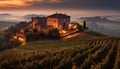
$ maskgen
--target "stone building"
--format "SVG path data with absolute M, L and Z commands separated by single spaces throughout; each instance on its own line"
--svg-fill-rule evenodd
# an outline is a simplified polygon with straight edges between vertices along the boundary
M 64 28 L 68 27 L 68 26 L 70 23 L 70 16 L 65 14 L 59 13 L 55 13 L 55 14 L 45 17 L 37 17 L 31 18 L 31 21 L 27 23 L 22 23 L 23 27 L 25 25 L 27 25 L 26 29 L 27 28 L 30 30 L 37 29 L 39 31 L 48 30 L 46 29 L 54 28 L 58 28 L 60 30 Z
M 62 29 L 65 27 L 67 27 L 70 22 L 70 16 L 69 16 L 65 14 L 60 13 L 56 13 L 56 14 L 51 15 L 47 17 L 47 26 L 51 26 L 55 28 Z
M 32 18 L 32 23 L 31 21 L 32 25 L 32 28 L 35 29 L 39 30 L 42 29 L 46 28 L 47 24 L 47 18 L 45 17 L 34 17 L 36 18 Z

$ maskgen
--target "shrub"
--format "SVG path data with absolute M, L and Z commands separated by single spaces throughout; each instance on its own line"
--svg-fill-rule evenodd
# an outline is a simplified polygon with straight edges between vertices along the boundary
M 7 49 L 10 48 L 14 48 L 22 44 L 21 43 L 19 40 L 9 40 L 8 42 L 4 41 L 1 45 L 1 50 Z
M 83 31 L 83 30 L 81 25 L 77 24 L 77 28 L 79 31 Z
M 0 46 L 1 44 L 2 42 L 3 44 L 4 39 L 3 35 L 0 33 Z
M 30 32 L 25 33 L 26 37 L 27 42 L 28 41 L 32 41 L 34 38 L 34 37 L 33 33 L 29 31 Z
M 39 31 L 35 33 L 35 39 L 37 40 L 42 39 L 46 37 L 45 33 L 43 31 Z
M 57 28 L 53 28 L 53 29 L 48 30 L 48 34 L 47 32 L 48 38 L 55 39 L 59 39 L 60 38 L 60 34 L 58 29 Z

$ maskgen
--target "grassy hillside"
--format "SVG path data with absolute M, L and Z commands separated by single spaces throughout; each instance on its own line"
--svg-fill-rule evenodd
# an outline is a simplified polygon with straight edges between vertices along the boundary
M 67 40 L 45 41 L 29 42 L 27 45 L 13 49 L 10 49 L 0 52 L 0 69 L 120 69 L 120 39 L 115 37 L 107 36 L 99 33 L 93 32 L 88 32 L 84 33 L 81 33 L 77 36 L 73 38 Z

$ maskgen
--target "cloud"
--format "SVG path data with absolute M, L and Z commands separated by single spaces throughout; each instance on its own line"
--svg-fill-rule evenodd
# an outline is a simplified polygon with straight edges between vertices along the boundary
M 17 8 L 26 7 L 32 5 L 29 3 L 25 3 L 28 2 L 33 2 L 35 0 L 0 0 L 0 8 L 5 8 L 3 9 L 12 8 Z
M 31 6 L 31 7 L 38 8 L 42 8 L 42 9 L 46 8 L 50 8 L 61 9 L 61 8 L 66 9 L 120 9 L 119 7 L 120 5 L 120 1 L 118 0 L 45 0 L 42 2 L 34 2 Z
M 120 7 L 120 0 L 0 0 L 1 2 L 8 1 L 9 1 L 10 4 L 10 1 L 16 2 L 14 1 L 19 2 L 25 5 L 22 6 L 22 8 L 21 7 L 18 9 L 22 9 L 23 9 L 24 6 L 24 9 L 102 9 L 107 10 L 107 9 L 114 10 L 120 10 L 119 5 Z
M 59 0 L 48 0 L 52 3 L 61 3 L 63 1 Z

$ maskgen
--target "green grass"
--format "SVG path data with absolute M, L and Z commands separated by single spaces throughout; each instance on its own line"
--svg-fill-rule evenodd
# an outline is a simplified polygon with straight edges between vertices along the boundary
M 78 46 L 83 45 L 81 46 L 86 46 L 88 42 L 89 39 L 97 39 L 98 37 L 96 36 L 91 35 L 84 33 L 85 34 L 81 33 L 79 33 L 81 34 L 77 36 L 67 40 L 58 40 L 54 41 L 56 40 L 50 41 L 41 41 L 33 42 L 29 42 L 27 45 L 19 47 L 17 48 L 20 49 L 31 50 L 42 49 L 55 48 L 60 48 L 64 47 L 62 48 L 67 47 Z M 99 38 L 103 38 L 103 34 L 102 36 L 101 34 L 102 37 L 100 37 Z M 105 35 L 104 37 L 106 37 Z
M 1 52 L 0 53 L 1 54 L 5 54 L 14 53 L 12 54 L 16 53 L 20 53 L 24 51 L 35 50 L 42 50 L 45 49 L 43 50 L 51 49 L 62 48 L 66 48 L 80 46 L 87 46 L 87 45 L 89 41 L 89 40 L 100 39 L 106 38 L 110 38 L 110 36 L 106 36 L 104 35 L 103 37 L 103 34 L 98 34 L 100 35 L 98 36 L 102 35 L 100 36 L 102 37 L 95 36 L 93 32 L 93 36 L 92 33 L 88 32 L 84 32 L 86 33 L 79 33 L 81 34 L 77 36 L 67 40 L 58 40 L 48 41 L 50 40 L 46 41 L 43 41 L 29 42 L 25 45 L 23 46 L 19 46 L 19 47 L 15 49 L 11 49 L 5 50 Z
M 56 49 L 62 49 L 70 47 L 81 46 L 86 46 L 87 43 L 89 39 L 93 39 L 97 37 L 95 37 L 87 34 L 84 34 L 80 35 L 82 34 L 79 35 L 68 40 L 64 40 L 63 42 L 63 40 L 59 40 L 47 41 L 43 41 L 29 42 L 24 46 L 19 46 L 18 48 L 12 49 L 8 49 L 1 52 L 0 53 L 0 54 L 5 55 L 14 54 L 23 52 L 27 51 L 36 50 L 41 50 Z

